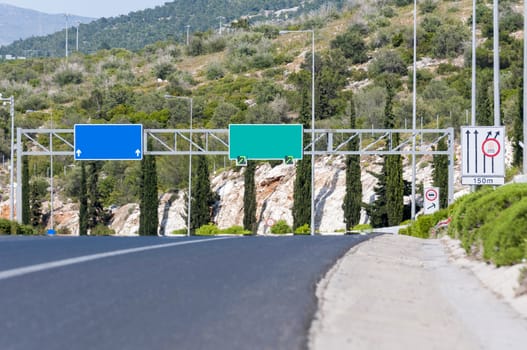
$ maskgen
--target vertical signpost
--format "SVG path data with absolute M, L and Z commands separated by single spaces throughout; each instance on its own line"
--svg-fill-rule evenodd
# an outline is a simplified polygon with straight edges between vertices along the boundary
M 440 206 L 439 201 L 439 188 L 437 187 L 429 187 L 424 189 L 424 214 L 432 214 L 440 209 L 439 206 Z
M 503 185 L 505 177 L 505 151 L 504 147 L 505 131 L 504 127 L 486 127 L 478 126 L 476 127 L 462 127 L 461 131 L 462 153 L 462 184 L 467 185 Z

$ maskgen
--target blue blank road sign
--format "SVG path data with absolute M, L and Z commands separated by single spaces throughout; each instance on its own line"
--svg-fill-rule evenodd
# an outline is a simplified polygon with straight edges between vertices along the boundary
M 140 124 L 76 124 L 74 127 L 74 140 L 75 160 L 141 160 L 143 155 L 143 126 Z

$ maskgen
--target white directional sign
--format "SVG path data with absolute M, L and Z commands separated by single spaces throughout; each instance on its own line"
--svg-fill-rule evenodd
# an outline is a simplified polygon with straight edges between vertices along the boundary
M 500 185 L 504 184 L 505 170 L 505 151 L 504 147 L 505 131 L 504 127 L 480 126 L 475 127 L 461 127 L 462 161 L 462 184 L 467 185 Z
M 439 200 L 439 188 L 437 187 L 429 187 L 424 189 L 424 214 L 431 214 L 439 210 L 439 205 L 440 207 Z

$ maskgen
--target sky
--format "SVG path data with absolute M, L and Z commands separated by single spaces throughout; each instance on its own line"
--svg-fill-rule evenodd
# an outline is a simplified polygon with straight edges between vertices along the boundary
M 170 2 L 173 0 L 0 0 L 0 3 L 3 3 L 23 8 L 35 10 L 50 14 L 59 14 L 66 13 L 80 16 L 97 18 L 104 17 L 111 17 L 128 14 L 130 12 L 162 5 L 166 2 Z

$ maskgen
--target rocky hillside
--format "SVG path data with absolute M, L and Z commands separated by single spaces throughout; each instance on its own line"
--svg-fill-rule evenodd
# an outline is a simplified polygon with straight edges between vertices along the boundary
M 256 170 L 258 234 L 269 233 L 269 225 L 279 220 L 285 220 L 292 226 L 293 186 L 296 167 L 282 164 L 273 167 L 268 163 L 262 163 Z M 316 226 L 318 231 L 324 233 L 344 230 L 342 203 L 345 193 L 345 172 L 344 157 L 340 156 L 317 157 L 315 169 L 316 201 Z M 243 170 L 231 169 L 215 175 L 211 180 L 212 188 L 220 197 L 214 221 L 221 229 L 242 224 L 243 216 Z M 161 195 L 159 209 L 160 233 L 168 235 L 187 226 L 184 218 L 185 204 L 184 191 L 178 193 L 165 193 Z M 110 228 L 115 230 L 116 234 L 125 236 L 137 234 L 139 225 L 139 205 L 135 202 L 114 209 L 114 215 Z M 54 218 L 57 230 L 66 229 L 74 235 L 78 234 L 78 203 L 65 203 L 56 197 L 54 204 L 55 211 Z M 376 163 L 375 157 L 363 157 L 361 161 L 364 170 L 362 174 L 363 192 L 363 201 L 368 204 L 372 196 L 376 180 L 368 171 L 379 171 L 380 167 Z M 423 158 L 418 164 L 417 182 L 429 187 L 432 173 L 431 159 Z M 9 201 L 3 201 L 1 205 L 2 217 L 8 217 L 9 209 Z M 404 178 L 411 179 L 411 167 L 406 163 Z M 456 192 L 462 191 L 459 181 L 456 170 Z M 43 202 L 43 209 L 49 213 L 49 202 Z M 360 222 L 367 222 L 364 210 Z

